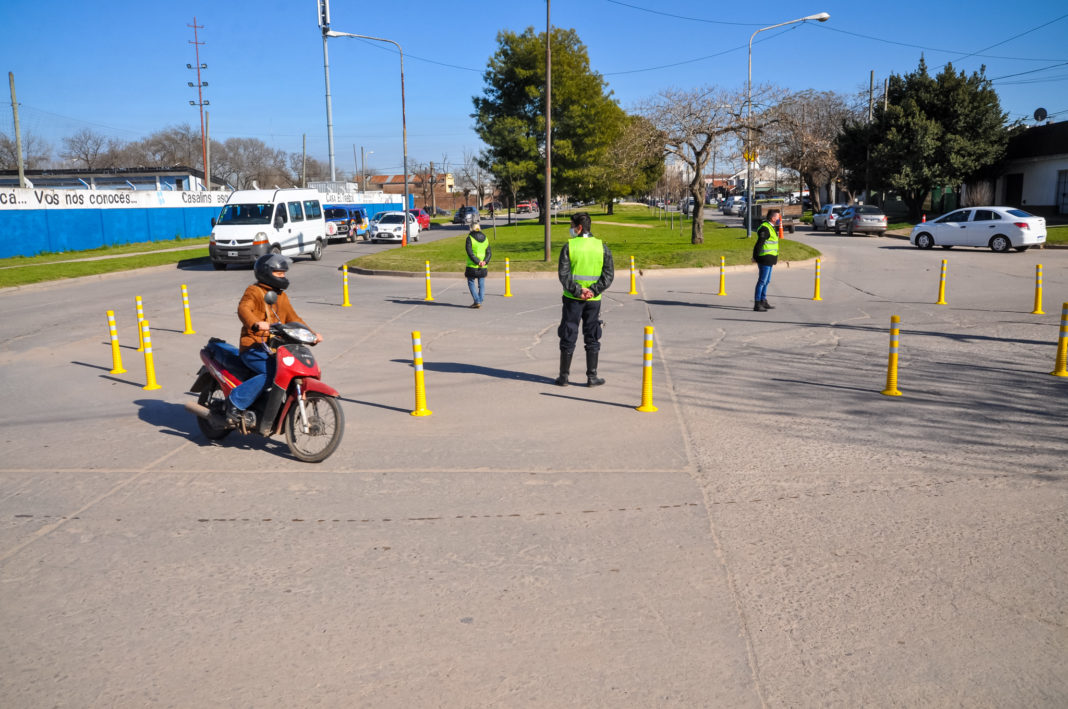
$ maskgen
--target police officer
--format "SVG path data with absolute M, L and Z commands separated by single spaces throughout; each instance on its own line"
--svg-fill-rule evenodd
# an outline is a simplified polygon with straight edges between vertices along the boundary
M 558 276 L 563 288 L 561 323 L 557 331 L 560 341 L 560 360 L 559 375 L 555 382 L 558 386 L 568 386 L 569 372 L 581 321 L 586 357 L 587 386 L 596 386 L 606 383 L 597 373 L 602 325 L 599 317 L 602 293 L 610 287 L 614 278 L 614 267 L 611 251 L 604 243 L 590 234 L 590 215 L 581 211 L 571 216 L 570 240 L 561 248 L 558 265 Z
M 752 259 L 758 264 L 758 279 L 756 285 L 754 299 L 754 311 L 763 312 L 773 308 L 766 299 L 766 293 L 771 277 L 773 267 L 777 262 L 779 250 L 779 238 L 778 225 L 781 221 L 780 210 L 771 208 L 766 215 L 766 219 L 759 227 L 757 233 L 757 241 L 754 247 Z
M 465 271 L 465 275 L 473 301 L 471 308 L 481 308 L 484 298 L 484 286 L 488 271 L 487 266 L 492 258 L 492 250 L 485 235 L 480 229 L 479 223 L 474 223 L 466 240 L 465 245 L 467 260 Z

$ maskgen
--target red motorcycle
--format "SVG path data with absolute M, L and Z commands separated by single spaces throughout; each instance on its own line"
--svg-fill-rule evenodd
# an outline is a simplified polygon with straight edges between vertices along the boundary
M 308 346 L 315 343 L 316 335 L 301 323 L 271 324 L 266 347 L 274 351 L 275 367 L 273 379 L 246 413 L 248 419 L 234 424 L 226 418 L 227 398 L 232 390 L 254 374 L 241 362 L 237 348 L 218 338 L 211 338 L 200 354 L 203 365 L 190 391 L 198 394 L 197 403 L 188 402 L 185 407 L 196 415 L 199 429 L 209 440 L 220 440 L 235 430 L 269 437 L 284 432 L 289 449 L 296 458 L 306 462 L 321 462 L 331 455 L 339 445 L 344 429 L 344 419 L 337 391 L 320 380 L 321 370 Z

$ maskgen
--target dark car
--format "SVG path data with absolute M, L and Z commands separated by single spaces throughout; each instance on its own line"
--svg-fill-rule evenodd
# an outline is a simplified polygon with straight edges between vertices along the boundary
M 474 206 L 466 206 L 458 208 L 452 220 L 452 224 L 458 224 L 471 225 L 480 222 L 479 211 Z
M 409 210 L 410 213 L 415 216 L 419 224 L 421 230 L 428 230 L 430 227 L 430 214 L 424 209 L 418 208 Z
M 327 223 L 327 231 L 329 239 L 342 239 L 352 242 L 358 236 L 366 236 L 369 225 L 365 209 L 347 205 L 323 205 L 324 217 Z

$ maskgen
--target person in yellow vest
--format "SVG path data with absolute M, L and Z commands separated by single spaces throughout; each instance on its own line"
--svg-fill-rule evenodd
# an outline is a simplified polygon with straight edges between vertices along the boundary
M 560 340 L 560 356 L 559 375 L 555 382 L 558 386 L 568 386 L 571 361 L 577 342 L 580 320 L 586 354 L 587 386 L 596 386 L 606 383 L 597 374 L 602 324 L 600 318 L 601 294 L 611 286 L 614 279 L 614 266 L 611 252 L 607 245 L 590 234 L 591 221 L 588 213 L 580 212 L 571 217 L 570 238 L 560 251 L 558 266 L 558 277 L 563 287 L 562 316 L 558 332 Z
M 767 214 L 765 220 L 757 230 L 757 240 L 753 252 L 753 259 L 758 265 L 758 279 L 756 285 L 754 299 L 754 311 L 763 312 L 773 308 L 766 299 L 766 293 L 771 277 L 773 267 L 777 262 L 779 250 L 779 237 L 778 226 L 781 219 L 779 209 L 770 209 Z
M 473 301 L 471 308 L 481 308 L 484 297 L 484 285 L 488 272 L 487 266 L 492 256 L 492 251 L 487 238 L 476 222 L 472 227 L 465 244 L 467 259 L 465 275 Z

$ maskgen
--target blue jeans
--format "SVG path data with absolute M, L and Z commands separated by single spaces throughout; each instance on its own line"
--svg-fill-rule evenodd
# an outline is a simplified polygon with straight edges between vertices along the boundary
M 758 279 L 756 285 L 754 299 L 757 303 L 766 299 L 766 294 L 768 286 L 770 282 L 773 266 L 769 265 L 758 264 Z
M 485 277 L 481 277 L 479 278 L 468 278 L 467 280 L 468 286 L 474 302 L 481 304 L 484 298 L 484 287 Z M 476 279 L 477 281 L 477 293 L 476 290 Z
M 272 355 L 258 346 L 253 346 L 240 353 L 241 362 L 256 374 L 231 391 L 230 396 L 230 401 L 233 406 L 241 410 L 245 410 L 252 405 L 267 384 L 267 375 L 269 364 L 272 360 Z

